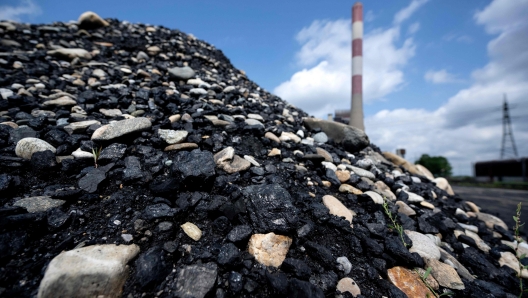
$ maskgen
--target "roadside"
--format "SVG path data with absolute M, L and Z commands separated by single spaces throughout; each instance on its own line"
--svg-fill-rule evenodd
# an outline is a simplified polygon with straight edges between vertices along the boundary
M 464 199 L 473 202 L 482 208 L 481 212 L 484 212 L 500 216 L 510 228 L 514 226 L 513 216 L 515 213 L 518 202 L 522 202 L 521 219 L 521 223 L 528 223 L 528 191 L 524 190 L 503 189 L 497 188 L 476 187 L 472 187 L 453 185 L 453 190 Z M 524 233 L 528 232 L 527 228 L 524 228 Z

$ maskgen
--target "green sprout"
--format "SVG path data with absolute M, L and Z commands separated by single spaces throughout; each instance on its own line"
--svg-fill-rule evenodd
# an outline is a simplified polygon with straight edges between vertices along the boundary
M 92 153 L 94 161 L 95 168 L 99 167 L 98 166 L 97 162 L 101 153 L 102 149 L 102 147 L 99 147 L 99 149 L 95 148 L 97 149 L 92 148 Z
M 454 294 L 453 292 L 449 291 L 445 292 L 441 294 L 436 293 L 435 291 L 430 285 L 427 281 L 427 279 L 430 274 L 432 270 L 432 267 L 428 267 L 422 276 L 415 268 L 415 272 L 418 274 L 422 281 L 426 286 L 434 295 L 436 297 L 448 296 Z M 426 294 L 426 298 L 430 298 L 430 294 Z
M 520 220 L 521 214 L 521 209 L 522 205 L 520 201 L 517 207 L 516 214 L 513 218 L 515 222 L 514 233 L 515 231 L 515 239 L 517 242 L 515 249 L 514 247 L 516 257 L 517 257 L 518 262 L 519 266 L 519 271 L 518 275 L 520 286 L 520 293 L 518 297 L 521 298 L 524 292 L 528 292 L 528 289 L 524 289 L 523 286 L 522 272 L 524 269 L 528 269 L 528 265 L 524 266 L 521 261 L 525 258 L 526 258 L 526 254 L 524 252 L 523 254 L 519 256 L 518 254 L 519 246 L 523 241 L 523 240 L 520 236 L 520 230 L 524 225 L 524 223 L 521 224 Z
M 392 223 L 392 225 L 388 225 L 389 228 L 398 232 L 402 242 L 406 248 L 409 246 L 405 241 L 404 238 L 404 232 L 403 228 L 396 220 L 396 216 L 392 214 L 392 213 L 389 208 L 387 201 L 384 199 L 383 207 L 384 209 L 385 214 L 388 216 Z

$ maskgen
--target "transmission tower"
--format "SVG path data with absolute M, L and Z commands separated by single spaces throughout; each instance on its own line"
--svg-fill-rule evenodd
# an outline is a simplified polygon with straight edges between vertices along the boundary
M 511 123 L 511 119 L 509 113 L 508 102 L 507 104 L 506 94 L 504 94 L 503 115 L 503 133 L 501 151 L 501 159 L 503 159 L 507 153 L 512 153 L 515 158 L 517 157 L 517 151 L 514 139 L 513 134 Z

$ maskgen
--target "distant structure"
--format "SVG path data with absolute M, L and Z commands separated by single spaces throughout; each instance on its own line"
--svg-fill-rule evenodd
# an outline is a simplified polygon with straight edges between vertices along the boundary
M 475 177 L 477 181 L 484 182 L 492 182 L 496 181 L 503 182 L 528 182 L 528 158 L 524 157 L 524 158 L 500 160 L 477 162 L 474 165 Z
M 345 124 L 349 124 L 350 120 L 350 110 L 335 110 L 334 117 L 333 121 L 339 122 Z
M 352 8 L 352 90 L 351 107 L 349 119 L 349 125 L 353 126 L 362 130 L 364 130 L 364 119 L 362 97 L 362 75 L 363 57 L 362 52 L 363 44 L 363 7 L 361 2 L 356 2 Z
M 396 154 L 399 156 L 403 158 L 405 158 L 406 150 L 407 149 L 400 148 L 398 149 L 396 149 Z
M 513 137 L 513 133 L 511 125 L 511 119 L 509 115 L 509 110 L 507 101 L 506 94 L 504 94 L 503 113 L 503 132 L 501 150 L 500 155 L 502 160 L 507 153 L 513 153 L 513 157 L 518 157 L 515 142 Z M 507 142 L 509 138 L 510 143 Z

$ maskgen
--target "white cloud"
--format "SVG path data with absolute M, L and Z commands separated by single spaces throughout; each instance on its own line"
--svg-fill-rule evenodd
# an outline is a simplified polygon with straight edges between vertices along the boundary
M 450 83 L 459 81 L 454 74 L 449 73 L 446 69 L 442 69 L 437 71 L 431 70 L 429 70 L 425 73 L 424 78 L 426 81 L 431 82 L 435 84 Z
M 408 33 L 409 34 L 411 35 L 416 33 L 420 28 L 420 23 L 418 22 L 416 22 L 414 23 L 409 26 Z
M 9 6 L 5 5 L 0 7 L 0 20 L 7 20 L 20 21 L 22 16 L 27 15 L 33 16 L 41 13 L 41 10 L 39 6 L 35 4 L 32 0 L 21 0 L 19 6 Z
M 471 36 L 463 34 L 454 33 L 450 33 L 443 36 L 442 39 L 446 41 L 455 41 L 463 43 L 469 44 L 473 42 L 473 38 Z
M 394 18 L 394 24 L 399 24 L 411 17 L 412 14 L 416 12 L 419 8 L 429 1 L 430 0 L 413 0 L 410 4 L 410 5 L 396 13 L 395 17 Z
M 274 89 L 274 93 L 291 103 L 320 118 L 325 118 L 328 113 L 332 113 L 337 109 L 346 109 L 350 106 L 351 88 L 351 20 L 324 21 L 316 20 L 308 27 L 303 28 L 297 35 L 296 39 L 302 46 L 300 50 L 296 55 L 296 63 L 303 69 L 295 73 L 289 80 L 282 83 Z M 376 29 L 366 33 L 363 42 L 363 75 L 363 99 L 366 103 L 378 100 L 404 86 L 405 82 L 402 69 L 414 55 L 416 47 L 412 37 L 407 38 L 401 43 L 400 36 L 400 28 L 399 24 L 386 29 Z M 403 9 L 405 15 L 398 17 L 403 20 L 409 17 L 415 9 L 427 1 L 412 1 L 409 7 Z
M 397 148 L 406 148 L 408 153 L 407 158 L 413 162 L 423 153 L 446 156 L 453 165 L 455 174 L 472 175 L 471 162 L 498 159 L 502 134 L 502 109 L 503 95 L 507 94 L 512 118 L 514 135 L 520 156 L 528 155 L 528 106 L 526 100 L 528 96 L 528 54 L 528 20 L 525 16 L 528 11 L 528 0 L 495 0 L 486 7 L 475 14 L 475 21 L 484 27 L 487 32 L 496 35 L 488 44 L 489 63 L 472 73 L 473 82 L 471 86 L 460 90 L 443 105 L 434 111 L 410 109 L 384 110 L 365 120 L 367 132 L 372 141 L 384 150 L 393 152 Z
M 376 17 L 373 11 L 371 10 L 367 11 L 367 12 L 365 16 L 365 22 L 371 22 L 376 19 Z

